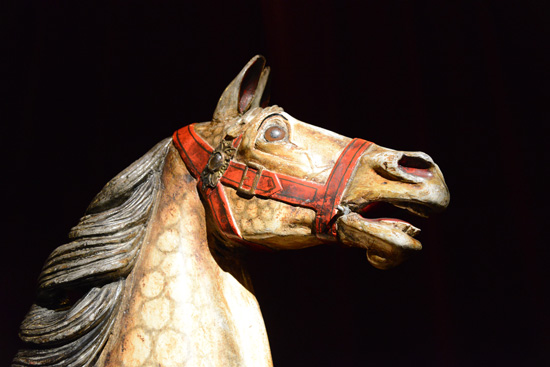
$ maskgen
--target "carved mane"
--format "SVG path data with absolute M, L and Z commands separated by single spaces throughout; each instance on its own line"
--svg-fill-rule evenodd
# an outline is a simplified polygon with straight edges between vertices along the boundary
M 117 313 L 125 285 L 126 276 L 132 271 L 138 257 L 156 201 L 161 184 L 160 177 L 171 139 L 169 138 L 160 142 L 142 157 L 112 179 L 93 200 L 85 214 L 69 234 L 70 242 L 59 247 L 49 256 L 39 277 L 37 300 L 21 324 L 20 337 L 26 344 L 26 349 L 20 350 L 13 361 L 13 366 L 88 366 L 93 365 L 107 339 Z M 75 293 L 74 289 L 81 290 Z

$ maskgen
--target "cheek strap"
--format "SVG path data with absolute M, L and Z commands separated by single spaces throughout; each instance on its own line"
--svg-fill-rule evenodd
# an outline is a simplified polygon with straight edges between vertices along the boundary
M 341 153 L 325 184 L 321 184 L 267 170 L 261 165 L 251 162 L 245 164 L 231 160 L 232 156 L 240 143 L 241 137 L 234 140 L 232 146 L 219 147 L 215 150 L 194 131 L 193 123 L 176 131 L 173 136 L 174 143 L 191 174 L 199 181 L 198 186 L 221 233 L 228 238 L 253 247 L 265 247 L 243 239 L 231 211 L 222 185 L 232 187 L 242 194 L 267 198 L 311 209 L 316 212 L 314 227 L 316 236 L 324 242 L 335 242 L 337 238 L 335 221 L 342 196 L 362 154 L 373 143 L 360 139 L 353 139 Z M 207 174 L 211 168 L 221 176 L 212 178 Z

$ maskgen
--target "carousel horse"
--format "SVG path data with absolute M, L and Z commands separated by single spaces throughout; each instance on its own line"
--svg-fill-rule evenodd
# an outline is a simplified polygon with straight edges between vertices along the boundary
M 26 346 L 15 355 L 13 366 L 118 366 L 136 367 L 157 366 L 272 366 L 272 361 L 263 319 L 241 256 L 250 248 L 269 251 L 303 248 L 328 243 L 337 243 L 366 249 L 368 261 L 377 268 L 387 269 L 398 264 L 409 254 L 422 248 L 415 236 L 420 230 L 402 219 L 369 217 L 376 204 L 385 203 L 424 216 L 444 209 L 449 203 L 449 193 L 440 170 L 429 156 L 420 152 L 404 152 L 387 149 L 362 139 L 351 139 L 297 120 L 277 106 L 268 106 L 266 89 L 270 70 L 261 56 L 255 56 L 222 93 L 211 122 L 191 124 L 177 131 L 111 180 L 93 200 L 82 218 L 69 234 L 70 242 L 59 247 L 49 256 L 39 277 L 37 299 L 21 325 L 20 336 Z

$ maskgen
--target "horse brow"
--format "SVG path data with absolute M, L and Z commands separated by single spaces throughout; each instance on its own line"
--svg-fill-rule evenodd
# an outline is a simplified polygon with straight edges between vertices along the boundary
M 257 130 L 261 130 L 260 129 L 263 125 L 266 120 L 274 116 L 278 116 L 282 117 L 285 121 L 288 121 L 288 118 L 282 114 L 280 113 L 272 113 L 270 114 L 264 118 L 258 126 Z

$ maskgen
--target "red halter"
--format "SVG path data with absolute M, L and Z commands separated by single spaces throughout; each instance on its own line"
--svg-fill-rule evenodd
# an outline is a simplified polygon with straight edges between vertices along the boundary
M 312 209 L 316 212 L 314 228 L 317 237 L 326 242 L 334 242 L 336 238 L 335 218 L 344 191 L 358 161 L 364 151 L 370 146 L 371 142 L 360 139 L 353 139 L 342 152 L 332 170 L 326 183 L 321 184 L 270 171 L 257 164 L 252 163 L 244 164 L 231 160 L 227 169 L 215 187 L 211 188 L 202 184 L 201 173 L 208 164 L 213 148 L 194 131 L 193 123 L 176 131 L 173 136 L 173 140 L 182 158 L 191 174 L 198 180 L 198 187 L 209 206 L 215 221 L 220 231 L 229 238 L 238 242 L 255 247 L 260 246 L 243 239 L 234 219 L 224 191 L 222 185 L 231 187 L 244 194 L 268 198 L 290 204 Z M 233 146 L 237 148 L 240 141 L 240 137 L 234 140 Z

